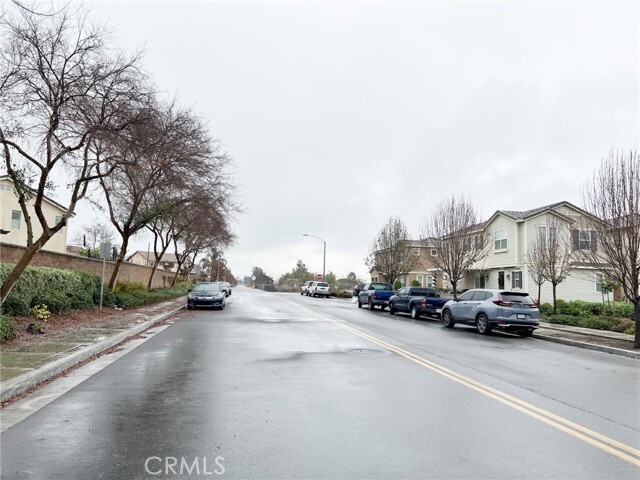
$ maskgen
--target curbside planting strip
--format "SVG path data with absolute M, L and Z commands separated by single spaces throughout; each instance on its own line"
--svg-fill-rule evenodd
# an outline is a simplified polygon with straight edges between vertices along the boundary
M 184 309 L 184 305 L 174 310 L 162 314 L 127 330 L 118 333 L 97 343 L 90 345 L 67 356 L 54 361 L 25 374 L 3 382 L 0 389 L 0 402 L 4 402 L 57 375 L 96 355 L 109 349 L 131 337 L 141 333 L 149 328 Z

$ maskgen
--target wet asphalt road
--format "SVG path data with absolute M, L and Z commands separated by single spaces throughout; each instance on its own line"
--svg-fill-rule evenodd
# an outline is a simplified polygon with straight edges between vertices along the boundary
M 537 340 L 498 334 L 483 336 L 463 327 L 447 331 L 435 320 L 411 320 L 408 316 L 366 311 L 345 300 L 308 298 L 293 294 L 271 294 L 238 287 L 224 311 L 194 311 L 41 410 L 2 434 L 1 479 L 93 479 L 206 478 L 260 479 L 336 478 L 495 479 L 640 479 L 640 382 L 639 361 Z

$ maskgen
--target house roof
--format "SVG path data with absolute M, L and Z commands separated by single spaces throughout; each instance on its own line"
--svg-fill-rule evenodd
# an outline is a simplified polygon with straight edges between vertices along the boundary
M 66 211 L 68 207 L 66 207 L 45 195 L 43 195 L 43 200 L 47 201 L 50 204 L 63 211 Z M 11 183 L 15 183 L 14 182 L 11 176 L 7 174 L 3 175 L 0 175 L 0 180 L 7 180 L 11 182 Z M 34 192 L 36 191 L 32 188 L 28 187 Z M 75 213 L 72 213 L 72 216 L 75 216 Z
M 567 206 L 585 215 L 590 215 L 589 213 L 566 201 L 562 201 L 525 211 L 498 210 L 484 223 L 488 224 L 498 215 L 502 215 L 517 221 L 523 221 L 544 213 L 552 213 L 566 220 L 571 223 L 574 221 L 556 210 L 559 206 Z
M 153 251 L 147 252 L 149 251 L 135 251 L 125 259 L 129 262 L 134 255 L 138 254 L 144 257 L 148 261 L 155 261 L 155 254 Z M 177 263 L 178 260 L 175 254 L 169 253 L 165 253 L 161 259 L 161 262 Z

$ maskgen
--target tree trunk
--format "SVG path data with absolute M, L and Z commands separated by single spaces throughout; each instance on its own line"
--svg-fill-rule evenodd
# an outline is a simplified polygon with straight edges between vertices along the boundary
M 553 299 L 553 315 L 557 315 L 557 309 L 556 290 L 557 285 L 556 283 L 552 283 Z
M 41 236 L 39 239 L 28 247 L 14 268 L 7 277 L 0 288 L 0 305 L 4 302 L 19 279 L 24 271 L 29 265 L 34 257 L 43 245 L 47 242 L 50 237 L 45 239 Z
M 634 305 L 634 322 L 635 326 L 634 347 L 636 348 L 640 348 L 640 299 L 636 297 Z
M 457 281 L 451 281 L 450 284 L 451 282 L 453 293 L 453 297 L 454 299 L 457 298 Z
M 108 288 L 113 291 L 116 283 L 119 272 L 120 267 L 124 260 L 124 259 L 128 245 L 128 237 L 125 239 L 123 236 L 123 242 L 111 276 L 109 281 Z
M 541 305 L 541 284 L 538 284 L 538 295 L 537 299 L 538 307 L 542 306 Z

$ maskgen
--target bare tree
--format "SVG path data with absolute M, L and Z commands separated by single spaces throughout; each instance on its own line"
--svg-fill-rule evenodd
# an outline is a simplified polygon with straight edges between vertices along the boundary
M 233 188 L 225 173 L 230 161 L 225 154 L 218 152 L 218 146 L 211 139 L 203 123 L 188 110 L 180 109 L 173 105 L 164 106 L 156 104 L 148 107 L 153 113 L 147 122 L 138 125 L 133 130 L 133 135 L 121 146 L 120 155 L 129 161 L 120 162 L 108 177 L 101 177 L 100 181 L 109 211 L 111 221 L 122 238 L 122 247 L 109 283 L 110 289 L 114 286 L 131 237 L 155 219 L 166 215 L 198 192 L 215 192 L 216 198 L 230 198 Z
M 640 265 L 640 162 L 637 151 L 632 151 L 627 154 L 612 151 L 603 159 L 600 169 L 595 171 L 592 178 L 585 183 L 582 189 L 583 207 L 590 215 L 586 217 L 584 227 L 595 233 L 594 237 L 597 241 L 597 248 L 581 249 L 580 254 L 605 276 L 621 286 L 625 296 L 634 306 L 635 339 L 634 346 L 640 349 L 640 294 L 639 287 Z
M 473 205 L 463 198 L 452 196 L 440 202 L 431 216 L 426 220 L 423 232 L 423 242 L 435 244 L 439 254 L 431 259 L 438 270 L 447 275 L 452 286 L 454 299 L 457 295 L 457 286 L 459 282 L 474 265 L 482 261 L 488 253 L 489 238 L 481 223 L 477 212 Z
M 126 58 L 107 45 L 107 36 L 104 29 L 91 24 L 81 10 L 73 11 L 68 4 L 53 14 L 47 12 L 40 14 L 17 3 L 11 3 L 0 19 L 0 148 L 5 168 L 13 183 L 27 229 L 26 250 L 0 288 L 0 303 L 4 300 L 34 256 L 67 222 L 74 212 L 77 202 L 86 195 L 89 183 L 100 175 L 96 167 L 105 159 L 90 148 L 96 138 L 108 143 L 137 119 L 131 113 L 131 108 L 142 94 L 140 88 L 143 83 L 134 58 Z M 67 178 L 69 203 L 57 224 L 46 218 L 43 207 L 45 193 L 53 188 L 55 176 Z M 36 224 L 43 232 L 38 236 L 34 235 Z M 28 209 L 31 204 L 36 217 L 35 222 Z M 108 168 L 101 172 L 108 175 Z
M 546 226 L 546 233 L 545 237 L 539 236 L 537 249 L 539 254 L 539 261 L 542 267 L 542 272 L 543 278 L 551 283 L 552 287 L 553 315 L 557 314 L 557 286 L 563 282 L 569 275 L 573 268 L 573 262 L 574 256 L 568 227 L 562 225 L 556 221 L 550 220 Z
M 541 286 L 546 280 L 544 273 L 545 271 L 544 255 L 545 243 L 538 239 L 532 242 L 528 245 L 525 261 L 529 274 L 538 288 L 537 303 L 541 306 Z
M 371 245 L 368 257 L 364 260 L 366 264 L 370 269 L 374 269 L 383 276 L 385 280 L 392 283 L 401 276 L 406 275 L 418 266 L 418 257 L 414 255 L 411 250 L 411 242 L 408 231 L 405 224 L 399 218 L 391 216 L 386 222 Z
M 88 252 L 92 252 L 100 248 L 100 244 L 104 242 L 112 243 L 115 239 L 115 235 L 111 226 L 104 222 L 95 219 L 90 225 L 84 227 L 82 231 L 76 234 L 73 239 L 74 244 L 82 246 L 88 250 Z

